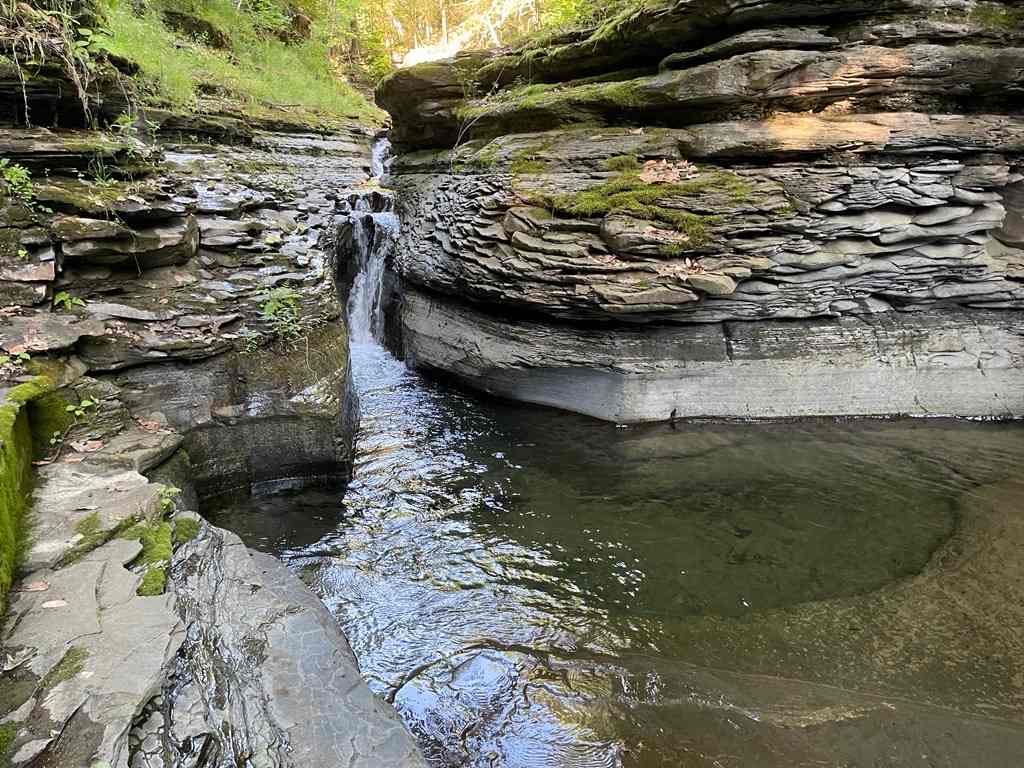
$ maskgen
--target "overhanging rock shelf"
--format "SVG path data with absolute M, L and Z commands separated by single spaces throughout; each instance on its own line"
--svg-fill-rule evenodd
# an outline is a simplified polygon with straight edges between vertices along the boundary
M 638 10 L 607 25 L 516 51 L 473 53 L 400 71 L 382 84 L 377 96 L 394 118 L 393 138 L 402 154 L 390 170 L 403 226 L 393 262 L 405 296 L 398 311 L 400 346 L 415 366 L 444 371 L 488 392 L 623 422 L 702 416 L 755 418 L 830 415 L 947 415 L 1004 418 L 1024 415 L 1024 122 L 1021 110 L 1024 34 L 1010 5 L 932 0 L 802 3 L 693 0 Z

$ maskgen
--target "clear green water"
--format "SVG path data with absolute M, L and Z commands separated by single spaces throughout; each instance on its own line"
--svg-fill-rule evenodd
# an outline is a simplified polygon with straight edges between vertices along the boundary
M 766 726 L 763 697 L 778 683 L 753 686 L 693 666 L 694 622 L 745 622 L 772 610 L 870 593 L 921 571 L 960 525 L 960 499 L 976 487 L 1017 477 L 1024 452 L 1024 427 L 940 422 L 851 422 L 617 427 L 554 411 L 489 402 L 421 379 L 373 344 L 352 351 L 363 416 L 355 478 L 343 500 L 322 491 L 255 499 L 218 513 L 213 522 L 239 532 L 250 545 L 277 554 L 298 570 L 338 618 L 372 687 L 396 705 L 434 765 L 514 768 L 578 766 L 848 765 L 807 735 Z M 785 693 L 805 703 L 815 698 L 803 688 Z M 752 655 L 767 653 L 756 637 L 747 643 Z

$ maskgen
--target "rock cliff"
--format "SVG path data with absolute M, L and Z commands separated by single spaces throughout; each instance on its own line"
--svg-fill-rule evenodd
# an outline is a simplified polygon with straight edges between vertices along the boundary
M 674 0 L 628 12 L 602 26 L 504 51 L 474 53 L 401 71 L 382 84 L 377 99 L 394 117 L 393 138 L 403 154 L 390 169 L 404 226 L 392 264 L 402 282 L 396 342 L 414 365 L 448 373 L 489 392 L 624 422 L 707 416 L 917 415 L 1024 416 L 1024 16 L 1016 4 L 951 0 L 889 0 L 882 2 L 751 2 L 747 0 Z
M 371 693 L 335 620 L 295 575 L 194 514 L 215 497 L 272 486 L 323 483 L 340 488 L 349 476 L 357 413 L 332 242 L 334 213 L 349 210 L 349 196 L 368 179 L 372 130 L 356 125 L 324 133 L 299 126 L 245 126 L 229 118 L 192 118 L 151 112 L 139 124 L 100 131 L 0 127 L 3 181 L 0 185 L 0 494 L 4 561 L 0 597 L 6 609 L 0 640 L 0 765 L 159 768 L 174 766 L 421 766 L 414 742 L 393 710 Z M 19 573 L 6 602 L 12 543 L 22 549 Z

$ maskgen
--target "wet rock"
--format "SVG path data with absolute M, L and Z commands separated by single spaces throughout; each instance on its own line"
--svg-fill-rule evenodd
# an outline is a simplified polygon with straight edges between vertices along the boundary
M 172 573 L 181 619 L 189 629 L 178 678 L 168 692 L 174 719 L 165 729 L 181 744 L 202 744 L 228 761 L 271 765 L 336 766 L 339 761 L 352 766 L 425 766 L 411 737 L 393 710 L 372 694 L 361 679 L 356 661 L 334 619 L 293 573 L 271 557 L 249 551 L 233 533 L 207 528 L 201 536 L 177 552 Z M 244 743 L 223 735 L 227 733 L 246 733 Z

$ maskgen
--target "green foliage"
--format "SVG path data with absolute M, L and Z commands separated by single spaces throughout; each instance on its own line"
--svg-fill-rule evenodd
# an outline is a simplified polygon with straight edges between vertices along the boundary
M 75 404 L 69 404 L 65 407 L 65 411 L 73 417 L 77 421 L 84 419 L 90 412 L 98 406 L 97 402 L 91 399 L 86 398 Z
M 604 161 L 604 165 L 607 170 L 615 172 L 637 172 L 642 169 L 642 165 L 636 155 L 619 155 L 611 157 Z
M 635 0 L 545 0 L 542 5 L 541 17 L 542 29 L 549 32 L 553 30 L 588 26 L 613 17 L 625 9 L 639 5 Z
M 86 302 L 80 298 L 73 296 L 66 291 L 61 291 L 53 296 L 53 307 L 58 310 L 63 311 L 71 311 L 76 307 L 82 307 L 86 306 Z
M 0 174 L 9 192 L 30 206 L 34 202 L 35 196 L 30 171 L 21 165 L 12 163 L 6 158 L 0 158 Z
M 160 500 L 161 510 L 166 514 L 170 513 L 174 508 L 174 501 L 181 493 L 181 489 L 173 486 L 163 486 L 160 492 Z
M 11 750 L 19 728 L 18 723 L 4 723 L 0 724 L 0 766 L 5 766 L 9 764 L 9 758 Z
M 9 354 L 0 354 L 0 366 L 13 365 L 13 366 L 22 367 L 31 362 L 31 355 L 27 352 L 21 351 L 21 352 Z
M 302 328 L 299 319 L 299 294 L 294 289 L 287 287 L 278 287 L 265 294 L 261 306 L 261 311 L 264 318 L 269 321 L 276 336 L 281 339 L 292 341 L 301 336 Z
M 986 2 L 977 4 L 972 10 L 970 16 L 971 21 L 989 29 L 1010 31 L 1015 30 L 1024 31 L 1024 9 L 1012 8 L 993 2 Z
M 165 0 L 138 8 L 127 0 L 107 0 L 107 31 L 97 43 L 105 50 L 138 63 L 151 101 L 187 111 L 199 108 L 207 94 L 230 99 L 256 114 L 275 107 L 297 112 L 299 117 L 359 117 L 376 121 L 379 114 L 355 89 L 341 80 L 331 64 L 332 36 L 323 24 L 314 25 L 308 40 L 286 41 L 279 38 L 292 22 L 284 3 L 273 0 L 252 0 L 236 5 L 230 0 Z M 165 25 L 160 14 L 161 7 L 197 16 L 225 32 L 231 40 L 231 51 L 216 50 L 200 41 L 184 39 Z

